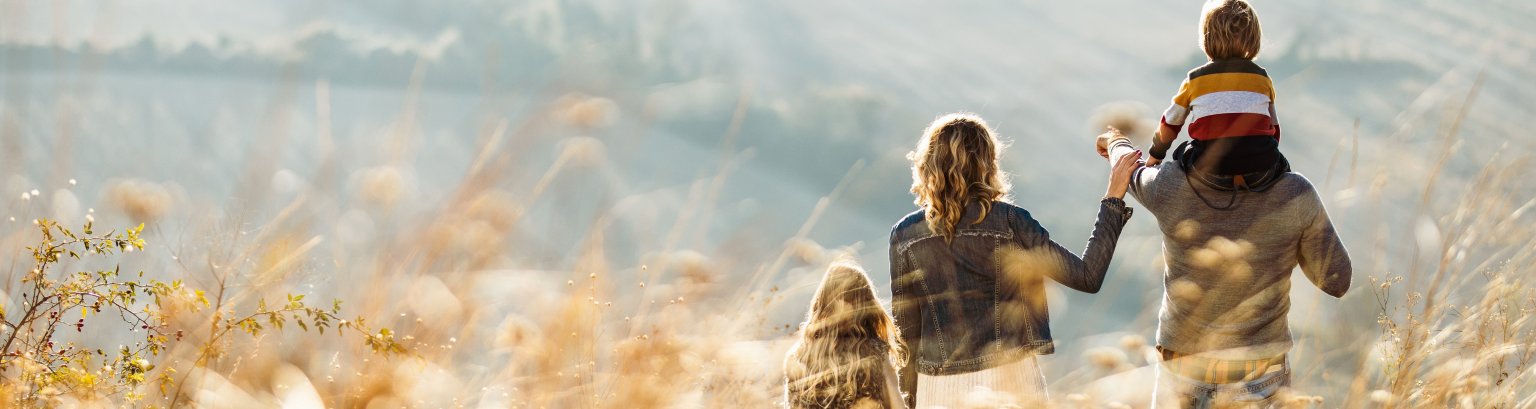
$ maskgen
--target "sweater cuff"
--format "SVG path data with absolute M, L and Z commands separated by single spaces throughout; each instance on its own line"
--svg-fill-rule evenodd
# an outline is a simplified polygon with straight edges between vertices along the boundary
M 1108 144 L 1108 145 L 1111 150 L 1116 147 L 1124 147 L 1134 149 L 1134 144 L 1127 138 L 1123 136 L 1119 136 L 1112 139 Z
M 1155 159 L 1161 160 L 1165 159 L 1167 151 L 1170 147 L 1169 145 L 1161 144 L 1154 141 L 1154 142 L 1147 152 Z
M 1111 160 L 1113 157 L 1113 153 L 1116 149 L 1123 148 L 1131 150 L 1136 150 L 1135 146 L 1128 138 L 1121 136 L 1113 139 L 1108 143 L 1107 149 L 1111 154 Z
M 1121 214 L 1128 220 L 1132 214 L 1134 209 L 1128 206 L 1122 198 L 1106 197 L 1101 200 L 1101 206 Z

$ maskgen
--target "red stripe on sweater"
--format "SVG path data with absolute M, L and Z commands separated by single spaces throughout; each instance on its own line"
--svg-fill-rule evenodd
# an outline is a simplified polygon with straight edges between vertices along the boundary
M 1166 117 L 1160 120 L 1161 127 L 1172 128 L 1175 132 L 1183 129 L 1184 124 L 1176 125 L 1172 125 L 1167 122 Z
M 1199 140 L 1209 140 L 1237 136 L 1256 136 L 1260 135 L 1277 136 L 1278 130 L 1276 125 L 1270 116 L 1262 114 L 1246 113 L 1233 113 L 1231 114 L 1219 114 L 1201 117 L 1189 125 L 1189 133 L 1192 139 Z

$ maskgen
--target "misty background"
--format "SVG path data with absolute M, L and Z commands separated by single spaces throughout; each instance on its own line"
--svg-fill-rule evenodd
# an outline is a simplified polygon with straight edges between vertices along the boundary
M 891 224 L 913 210 L 907 154 L 928 122 L 949 111 L 975 111 L 1009 141 L 1003 166 L 1013 177 L 1013 202 L 1031 211 L 1062 245 L 1078 251 L 1086 241 L 1108 169 L 1090 146 L 1105 110 L 1139 112 L 1149 124 L 1162 112 L 1186 71 L 1205 61 L 1195 42 L 1199 1 L 983 1 L 960 4 L 908 1 L 341 1 L 2 1 L 0 9 L 0 218 L 9 249 L 33 217 L 54 217 L 76 225 L 91 213 L 101 227 L 148 219 L 151 258 L 140 267 L 174 274 L 180 252 L 210 246 L 211 229 L 254 230 L 302 196 L 307 228 L 324 238 L 299 280 L 321 295 L 354 287 L 410 285 L 367 281 L 377 262 L 350 260 L 347 253 L 399 240 L 447 202 L 476 162 L 491 156 L 510 169 L 495 185 L 522 214 L 490 268 L 508 279 L 480 290 L 490 304 L 509 313 L 537 314 L 539 293 L 559 292 L 594 231 L 601 231 L 607 262 L 641 280 L 641 266 L 687 259 L 721 272 L 713 302 L 730 305 L 732 294 L 771 298 L 757 339 L 782 340 L 799 321 L 821 271 L 802 252 L 852 251 L 888 299 L 887 241 Z M 1424 180 L 1466 185 L 1490 161 L 1529 156 L 1536 148 L 1528 120 L 1536 115 L 1536 2 L 1350 1 L 1255 1 L 1265 32 L 1260 62 L 1274 79 L 1285 154 L 1318 188 L 1355 259 L 1355 289 L 1342 300 L 1328 299 L 1298 275 L 1292 290 L 1298 386 L 1326 391 L 1352 376 L 1375 346 L 1377 308 L 1366 277 L 1402 271 L 1418 257 L 1427 211 L 1452 207 L 1455 189 L 1424 193 Z M 1071 375 L 1084 349 L 1136 334 L 1152 338 L 1161 286 L 1160 236 L 1149 213 L 1138 212 L 1126 229 L 1103 293 L 1093 296 L 1049 286 L 1059 353 L 1042 361 L 1052 383 Z M 151 210 L 121 197 L 145 191 L 160 199 Z M 1533 197 L 1536 186 L 1509 186 L 1514 197 Z M 1438 174 L 1434 163 L 1449 149 L 1452 154 Z M 1460 118 L 1454 141 L 1441 137 Z M 637 300 L 619 286 L 616 300 Z

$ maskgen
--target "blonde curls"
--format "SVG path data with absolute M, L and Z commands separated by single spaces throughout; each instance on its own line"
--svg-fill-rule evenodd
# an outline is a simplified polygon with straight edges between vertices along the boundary
M 792 401 L 790 407 L 833 407 L 839 399 L 882 390 L 885 367 L 897 368 L 905 363 L 905 351 L 900 342 L 899 330 L 877 299 L 871 281 L 861 266 L 851 260 L 838 260 L 829 266 L 814 296 L 797 340 L 787 354 L 784 367 L 789 395 L 793 401 L 814 404 L 801 406 Z
M 925 130 L 915 150 L 906 156 L 912 161 L 913 183 L 910 190 L 915 196 L 915 204 L 923 209 L 930 229 L 948 241 L 952 240 L 968 204 L 975 202 L 981 204 L 981 213 L 973 223 L 978 223 L 990 212 L 992 202 L 1007 200 L 1010 185 L 1006 174 L 999 169 L 1001 145 L 993 132 L 979 116 L 967 113 L 955 113 L 939 117 Z

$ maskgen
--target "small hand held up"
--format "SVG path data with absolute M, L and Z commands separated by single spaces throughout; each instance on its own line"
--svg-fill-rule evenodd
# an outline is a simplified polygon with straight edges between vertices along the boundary
M 1106 131 L 1096 137 L 1096 150 L 1099 155 L 1104 158 L 1109 158 L 1109 146 L 1111 141 L 1117 137 L 1123 137 L 1118 129 L 1111 127 L 1106 127 Z
M 1142 151 L 1138 150 L 1115 157 L 1110 157 L 1110 149 L 1116 140 L 1125 139 L 1124 135 L 1117 129 L 1113 127 L 1106 127 L 1106 131 L 1096 137 L 1096 149 L 1100 156 L 1109 159 L 1111 169 L 1109 183 L 1105 198 L 1122 198 L 1128 189 L 1133 173 L 1145 163 L 1141 161 Z

